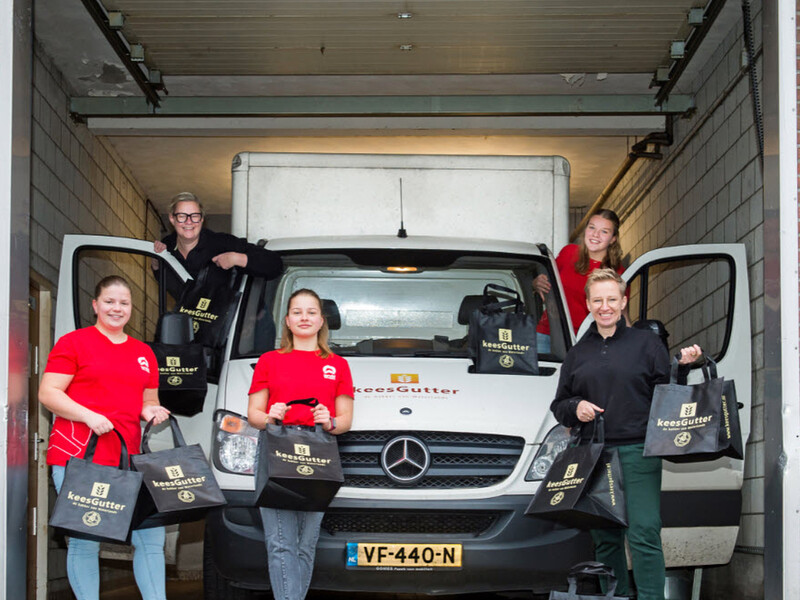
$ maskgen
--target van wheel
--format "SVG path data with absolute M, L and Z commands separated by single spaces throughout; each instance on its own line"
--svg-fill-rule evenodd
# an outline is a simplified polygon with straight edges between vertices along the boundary
M 211 537 L 206 529 L 203 547 L 203 600 L 265 600 L 271 597 L 271 593 L 245 589 L 233 586 L 231 582 L 220 574 L 216 566 L 211 549 Z

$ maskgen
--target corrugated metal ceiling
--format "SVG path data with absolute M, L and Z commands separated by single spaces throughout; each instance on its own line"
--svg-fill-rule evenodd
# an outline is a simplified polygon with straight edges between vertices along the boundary
M 701 0 L 433 0 L 410 2 L 392 0 L 134 0 L 104 0 L 106 10 L 123 12 L 126 20 L 123 32 L 129 41 L 144 44 L 148 66 L 170 75 L 327 75 L 506 74 L 582 72 L 647 73 L 669 63 L 669 42 L 686 38 L 690 28 L 686 20 L 689 8 L 705 6 Z M 409 13 L 411 18 L 398 18 L 399 13 Z

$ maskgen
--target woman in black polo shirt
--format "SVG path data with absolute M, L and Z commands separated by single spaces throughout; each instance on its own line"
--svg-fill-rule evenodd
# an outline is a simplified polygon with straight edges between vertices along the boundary
M 591 273 L 586 284 L 587 306 L 595 321 L 588 331 L 568 353 L 561 371 L 557 393 L 551 409 L 559 422 L 566 427 L 591 422 L 599 412 L 604 415 L 606 444 L 618 448 L 625 486 L 629 527 L 623 530 L 592 530 L 597 560 L 613 567 L 618 581 L 617 593 L 624 596 L 629 590 L 625 538 L 627 534 L 639 600 L 664 600 L 665 567 L 660 535 L 661 458 L 643 457 L 643 448 L 654 385 L 669 382 L 670 359 L 662 339 L 648 331 L 628 327 L 622 314 L 627 302 L 624 281 L 612 269 L 598 269 Z M 698 345 L 681 349 L 679 364 L 687 365 L 700 358 L 702 351 Z

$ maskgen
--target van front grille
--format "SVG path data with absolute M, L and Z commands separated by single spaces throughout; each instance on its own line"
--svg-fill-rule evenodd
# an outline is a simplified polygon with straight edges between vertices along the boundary
M 344 486 L 360 488 L 417 488 L 434 489 L 481 488 L 496 484 L 507 478 L 514 470 L 524 447 L 524 439 L 520 437 L 472 433 L 417 431 L 352 431 L 338 436 L 339 449 L 345 478 Z M 387 444 L 400 437 L 414 438 L 427 449 L 429 456 L 429 466 L 422 477 L 410 483 L 394 480 L 381 463 L 381 455 Z
M 502 513 L 473 511 L 463 512 L 439 511 L 422 512 L 412 511 L 356 511 L 328 509 L 322 523 L 322 529 L 329 534 L 372 533 L 407 534 L 441 534 L 478 536 L 494 525 L 500 517 Z

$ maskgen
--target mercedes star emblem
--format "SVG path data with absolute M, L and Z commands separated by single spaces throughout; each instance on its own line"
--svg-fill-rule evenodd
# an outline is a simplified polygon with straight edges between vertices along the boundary
M 381 465 L 386 474 L 395 482 L 407 485 L 415 483 L 424 476 L 430 467 L 431 459 L 429 450 L 420 439 L 410 436 L 398 436 L 387 442 L 381 454 Z

